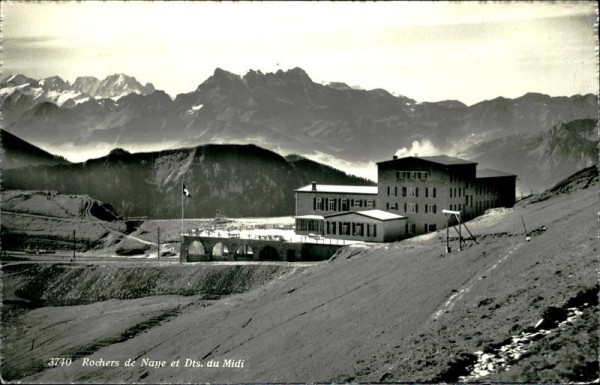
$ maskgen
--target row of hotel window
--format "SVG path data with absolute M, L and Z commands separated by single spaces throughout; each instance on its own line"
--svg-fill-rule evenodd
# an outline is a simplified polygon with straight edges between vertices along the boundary
M 482 211 L 490 208 L 497 207 L 499 201 L 495 200 L 487 200 L 485 201 L 480 201 L 475 203 L 477 212 L 478 211 Z M 466 208 L 466 205 L 460 204 L 451 204 L 450 206 L 450 210 L 457 211 L 461 211 Z M 473 207 L 472 195 L 471 198 L 471 207 Z
M 350 222 L 344 222 L 326 221 L 326 225 L 325 232 L 328 235 L 338 235 L 356 236 L 377 237 L 377 224 L 362 223 Z
M 424 181 L 428 179 L 428 172 L 424 171 L 396 171 L 396 180 L 420 180 Z M 450 183 L 456 183 L 454 182 L 462 183 L 466 183 L 466 187 L 469 188 L 469 180 L 465 180 L 464 176 L 453 174 L 449 174 Z M 483 189 L 488 188 L 488 186 L 484 186 Z M 473 183 L 471 181 L 471 186 Z
M 376 208 L 376 200 L 360 199 L 336 198 L 329 198 L 313 197 L 313 210 L 332 211 L 341 211 L 349 211 L 351 207 L 354 208 Z
M 396 171 L 396 179 L 399 180 L 427 180 L 428 174 L 427 172 L 423 171 Z
M 486 184 L 486 185 L 475 186 L 475 194 L 478 195 L 492 194 L 495 192 L 492 188 L 492 187 Z M 457 197 L 465 196 L 466 195 L 466 191 L 465 187 L 460 187 L 456 188 L 450 188 L 450 198 Z
M 400 191 L 403 197 L 419 197 L 419 187 L 402 187 Z M 434 187 L 431 188 L 426 186 L 425 191 L 425 197 L 429 197 L 436 198 L 437 194 L 437 189 Z M 398 186 L 387 186 L 387 196 L 398 196 L 399 191 Z
M 332 235 L 364 236 L 371 237 L 377 237 L 377 224 L 347 222 L 325 221 L 325 234 Z M 305 231 L 309 231 L 317 233 L 322 233 L 322 221 L 299 219 L 297 222 L 297 230 Z
M 298 219 L 296 222 L 296 230 L 307 231 L 312 231 L 320 233 L 322 229 L 321 221 L 316 220 Z
M 401 192 L 402 197 L 419 197 L 419 187 L 403 187 L 399 190 L 398 186 L 387 186 L 387 196 L 398 196 L 399 192 Z M 450 198 L 461 197 L 466 195 L 466 187 L 455 187 L 449 189 Z M 475 193 L 479 195 L 484 194 L 489 194 L 493 193 L 491 186 L 485 185 L 481 186 L 475 186 Z M 436 198 L 437 192 L 436 187 L 425 187 L 425 197 L 429 197 Z
M 337 235 L 356 236 L 377 238 L 377 224 L 354 222 L 347 222 L 325 221 L 325 235 Z M 317 232 L 321 232 L 320 222 L 307 220 L 300 220 L 298 223 L 298 230 L 305 230 Z M 417 231 L 417 225 L 414 223 L 405 223 L 405 232 L 408 234 L 415 234 Z M 430 232 L 438 230 L 436 224 L 430 224 L 424 223 L 423 228 L 424 232 Z
M 404 213 L 419 213 L 419 203 L 404 203 Z M 424 207 L 425 213 L 430 213 L 434 214 L 437 213 L 437 204 L 425 204 Z M 399 210 L 399 206 L 398 202 L 386 202 L 386 210 Z

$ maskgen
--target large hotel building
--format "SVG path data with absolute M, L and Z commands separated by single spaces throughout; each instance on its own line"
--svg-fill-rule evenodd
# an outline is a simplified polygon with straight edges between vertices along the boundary
M 489 208 L 500 207 L 511 207 L 515 202 L 515 191 L 516 175 L 488 169 L 477 169 L 477 163 L 448 156 L 436 156 L 395 158 L 377 163 L 378 169 L 378 186 L 351 186 L 311 184 L 296 190 L 296 233 L 324 235 L 325 237 L 381 242 L 393 241 L 419 234 L 437 230 L 446 226 L 447 220 L 442 210 L 460 211 L 462 219 L 467 220 L 482 214 Z

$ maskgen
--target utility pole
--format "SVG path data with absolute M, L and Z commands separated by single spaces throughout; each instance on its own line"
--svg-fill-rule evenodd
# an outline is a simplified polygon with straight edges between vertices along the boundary
M 450 224 L 449 223 L 449 219 L 447 220 L 446 233 L 446 253 L 450 253 L 451 252 L 449 244 L 449 228 Z
M 529 241 L 530 239 L 530 237 L 528 235 L 524 220 L 523 216 L 521 216 L 522 221 L 525 232 L 526 241 Z
M 455 216 L 458 218 L 459 232 L 458 230 L 459 236 L 459 246 L 458 250 L 461 251 L 462 251 L 462 240 L 461 225 L 460 214 Z
M 160 226 L 157 231 L 157 243 L 158 251 L 157 258 L 160 259 Z

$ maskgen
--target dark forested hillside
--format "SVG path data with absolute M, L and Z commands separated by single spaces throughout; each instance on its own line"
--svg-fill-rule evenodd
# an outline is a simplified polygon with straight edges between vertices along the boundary
M 49 153 L 27 142 L 4 130 L 0 130 L 0 169 L 4 170 L 22 167 L 40 165 L 48 165 L 67 164 L 68 162 L 63 158 Z
M 113 150 L 108 156 L 76 164 L 65 164 L 54 166 L 31 167 L 6 171 L 4 177 L 4 189 L 34 189 L 57 190 L 62 193 L 85 194 L 111 204 L 124 216 L 143 216 L 161 218 L 176 218 L 181 215 L 182 182 L 190 191 L 193 197 L 184 199 L 186 217 L 213 217 L 218 209 L 222 214 L 233 217 L 294 215 L 294 190 L 314 180 L 320 183 L 373 184 L 371 182 L 310 161 L 288 161 L 276 153 L 251 145 L 206 145 L 197 147 L 158 152 L 133 154 L 120 149 Z

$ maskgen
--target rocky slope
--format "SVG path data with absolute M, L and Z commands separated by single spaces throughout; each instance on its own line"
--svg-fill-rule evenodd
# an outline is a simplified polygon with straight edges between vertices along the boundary
M 598 163 L 598 119 L 581 119 L 558 124 L 546 132 L 538 134 L 518 134 L 480 143 L 471 147 L 460 156 L 476 161 L 483 167 L 510 171 L 518 175 L 518 191 L 528 194 L 533 190 L 541 191 L 550 187 L 578 170 Z
M 7 276 L 3 281 L 3 297 L 2 350 L 4 358 L 1 373 L 3 380 L 11 381 L 45 370 L 46 356 L 31 353 L 41 347 L 68 351 L 75 355 L 91 353 L 103 347 L 129 339 L 176 316 L 193 304 L 208 307 L 220 298 L 249 291 L 279 277 L 301 272 L 304 267 L 263 265 L 245 266 L 212 266 L 208 265 L 186 266 L 176 265 L 164 266 L 147 264 L 141 266 L 121 261 L 118 265 L 107 263 L 103 266 L 76 268 L 68 264 L 46 265 L 15 264 L 2 267 Z M 69 332 L 74 338 L 66 342 L 62 338 L 47 341 L 47 335 L 58 335 Z M 15 303 L 25 304 L 33 311 L 24 314 Z M 86 329 L 92 338 L 81 339 L 77 335 Z M 105 334 L 108 329 L 92 327 L 99 324 L 111 325 L 109 335 Z M 56 320 L 53 325 L 41 325 L 46 317 Z M 34 349 L 30 349 L 32 340 Z
M 77 231 L 75 248 L 79 251 L 104 248 L 118 244 L 124 239 L 127 227 L 120 216 L 111 205 L 93 199 L 86 195 L 67 195 L 59 194 L 54 191 L 5 191 L 0 194 L 2 215 L 1 232 L 1 241 L 3 250 L 73 250 L 73 231 Z
M 591 169 L 564 182 L 544 200 L 527 199 L 511 209 L 492 210 L 467 224 L 477 238 L 462 251 L 445 254 L 445 230 L 396 243 L 344 248 L 332 261 L 307 268 L 295 274 L 279 275 L 268 283 L 206 305 L 203 297 L 147 297 L 135 300 L 97 302 L 83 306 L 37 309 L 17 317 L 22 330 L 10 330 L 11 344 L 2 347 L 22 354 L 20 362 L 43 361 L 44 356 L 72 356 L 73 365 L 19 372 L 18 362 L 13 362 L 12 378 L 28 382 L 140 382 L 144 383 L 199 382 L 359 382 L 593 382 L 600 377 L 598 361 L 598 327 L 597 234 L 594 226 L 597 203 L 597 169 Z M 84 358 L 95 360 L 136 360 L 136 365 L 112 367 L 82 366 Z M 32 336 L 52 336 L 47 344 L 34 345 L 23 336 L 28 329 Z M 159 294 L 150 289 L 158 280 L 152 271 L 143 295 Z M 222 367 L 228 359 L 245 361 L 241 368 Z M 100 280 L 93 290 L 112 290 L 112 283 Z M 141 360 L 166 361 L 166 367 L 143 365 Z M 110 318 L 111 313 L 126 321 L 125 327 Z M 198 361 L 204 366 L 185 365 L 187 359 Z M 126 332 L 137 324 L 143 333 Z M 221 363 L 220 367 L 207 367 L 210 360 Z M 96 269 L 97 274 L 108 274 L 102 269 Z M 179 359 L 179 367 L 169 365 Z
M 193 198 L 185 200 L 185 216 L 189 218 L 215 216 L 217 209 L 222 215 L 233 217 L 294 215 L 294 190 L 311 182 L 365 185 L 373 185 L 371 181 L 348 175 L 338 170 L 304 159 L 293 157 L 289 161 L 274 153 L 252 145 L 208 145 L 189 148 L 157 152 L 132 154 L 120 149 L 113 150 L 108 156 L 76 164 L 67 164 L 5 170 L 3 185 L 5 189 L 22 190 L 55 190 L 70 194 L 87 194 L 112 205 L 125 216 L 144 216 L 154 218 L 176 218 L 181 216 L 182 182 L 190 191 Z

